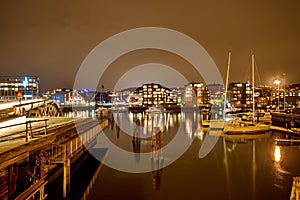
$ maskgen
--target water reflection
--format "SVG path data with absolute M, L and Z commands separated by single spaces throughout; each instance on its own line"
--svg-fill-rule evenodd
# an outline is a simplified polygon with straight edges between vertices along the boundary
M 223 162 L 225 167 L 226 181 L 227 185 L 227 189 L 229 197 L 230 200 L 231 198 L 231 185 L 229 170 L 228 158 L 227 151 L 226 141 L 225 137 L 222 138 L 223 140 L 222 139 L 223 143 L 223 149 L 224 157 Z
M 201 121 L 202 123 L 201 117 L 201 113 L 199 112 L 183 112 L 182 114 L 182 118 L 184 122 L 185 128 L 185 134 L 187 134 L 189 138 L 193 139 L 196 136 L 200 139 L 202 140 L 203 138 L 203 133 L 202 126 Z
M 135 122 L 136 123 L 132 138 L 132 141 L 133 151 L 135 154 L 135 158 L 138 163 L 140 160 L 141 141 L 140 134 L 141 134 L 140 131 L 140 127 L 141 129 L 140 124 L 141 126 L 140 121 L 140 119 L 136 119 Z
M 163 147 L 163 134 L 170 128 L 174 127 L 180 120 L 178 119 L 176 113 L 175 115 L 168 113 L 148 113 L 150 114 L 133 113 L 123 116 L 119 113 L 114 113 L 108 117 L 109 123 L 112 131 L 117 134 L 116 139 L 120 140 L 121 138 L 124 139 L 128 137 L 124 133 L 124 138 L 123 135 L 122 121 L 129 117 L 130 122 L 133 126 L 131 140 L 132 151 L 134 155 L 136 163 L 140 163 L 140 154 L 144 152 L 142 152 L 142 144 L 145 144 L 144 151 L 150 150 L 150 157 L 151 173 L 152 185 L 154 190 L 158 190 L 161 184 L 161 182 L 164 164 Z M 120 131 L 120 126 L 121 128 L 122 131 Z
M 153 132 L 155 131 L 154 128 L 159 129 L 162 133 L 167 131 L 171 128 L 175 126 L 179 123 L 180 123 L 180 114 L 161 112 L 162 113 L 157 112 L 155 113 L 129 113 L 127 117 L 126 115 L 125 118 L 128 118 L 129 123 L 124 123 L 125 126 L 126 125 L 132 126 L 136 127 L 136 123 L 137 119 L 139 121 L 140 131 L 141 138 L 151 138 Z M 126 126 L 125 128 L 121 130 L 126 130 Z M 124 122 L 124 119 L 122 119 L 123 121 Z
M 150 159 L 151 163 L 151 171 L 152 183 L 154 190 L 158 190 L 161 184 L 161 181 L 164 164 L 164 160 L 162 146 L 163 148 L 162 133 L 167 129 L 165 128 L 167 124 L 172 124 L 173 122 L 172 117 L 171 119 L 169 114 L 166 118 L 166 113 L 160 112 L 154 112 L 156 113 L 151 113 L 147 115 L 146 114 L 146 119 L 148 127 L 147 130 L 147 135 L 150 131 L 151 135 L 151 155 Z M 132 141 L 134 153 L 140 154 L 140 143 L 141 145 L 140 136 L 140 121 L 139 119 L 135 119 L 136 126 L 133 135 Z M 136 155 L 136 159 L 139 159 L 139 154 L 138 157 Z
M 159 188 L 161 183 L 162 173 L 164 165 L 164 160 L 162 148 L 162 139 L 161 132 L 158 128 L 158 131 L 152 133 L 151 150 L 151 172 L 153 188 L 156 190 L 160 189 Z
M 266 133 L 247 135 L 222 135 L 211 153 L 207 155 L 204 159 L 199 159 L 197 154 L 202 144 L 202 140 L 206 132 L 202 125 L 202 120 L 199 112 L 183 112 L 178 114 L 168 113 L 157 113 L 153 114 L 139 113 L 115 113 L 107 117 L 110 122 L 109 129 L 114 130 L 108 132 L 114 141 L 123 148 L 134 153 L 133 159 L 138 164 L 140 160 L 141 153 L 145 152 L 149 153 L 149 161 L 147 166 L 152 168 L 152 173 L 139 174 L 139 177 L 145 177 L 145 182 L 151 186 L 147 188 L 140 186 L 142 191 L 146 191 L 150 198 L 154 199 L 158 196 L 162 199 L 166 191 L 171 198 L 176 198 L 177 190 L 184 188 L 183 194 L 190 198 L 193 195 L 205 194 L 199 198 L 204 198 L 210 195 L 214 196 L 208 199 L 258 199 L 265 195 L 267 199 L 284 199 L 283 196 L 290 192 L 292 176 L 299 174 L 300 170 L 297 160 L 300 154 L 299 147 L 278 147 L 274 145 L 274 141 L 271 133 Z M 162 169 L 166 164 L 168 157 L 168 151 L 163 151 L 162 147 L 172 140 L 175 134 L 180 134 L 190 141 L 196 138 L 191 147 L 182 157 L 176 161 L 178 164 L 169 166 L 168 168 Z M 122 128 L 125 119 L 128 119 L 131 127 L 130 134 L 124 132 Z M 112 186 L 118 179 L 110 180 L 109 178 L 103 182 L 102 187 L 111 181 Z M 217 188 L 216 192 L 217 194 L 210 194 L 206 188 Z M 128 186 L 135 183 L 128 178 Z M 120 173 L 121 180 L 124 180 L 124 174 Z M 177 129 L 181 124 L 183 129 Z M 286 155 L 293 155 L 289 159 Z M 121 194 L 115 198 L 122 198 Z M 296 170 L 290 168 L 291 164 Z M 152 193 L 153 189 L 158 191 Z M 162 180 L 163 172 L 164 176 Z
M 281 151 L 279 146 L 275 146 L 274 155 L 274 159 L 276 162 L 280 162 L 281 158 Z
M 224 165 L 226 177 L 228 195 L 230 200 L 232 197 L 231 176 L 232 176 L 229 171 L 230 166 L 229 162 L 228 153 L 232 153 L 236 151 L 237 151 L 238 145 L 251 144 L 251 145 L 252 146 L 248 145 L 251 149 L 251 170 L 252 194 L 252 199 L 256 199 L 257 197 L 256 193 L 257 185 L 256 187 L 257 179 L 256 181 L 257 176 L 256 145 L 256 140 L 259 140 L 270 137 L 270 133 L 263 133 L 263 134 L 241 135 L 227 135 L 223 136 L 223 147 Z M 243 173 L 247 174 L 247 171 Z M 231 168 L 233 167 L 231 164 Z
M 116 121 L 115 125 L 116 133 L 116 137 L 119 138 L 120 136 L 120 115 L 122 115 L 122 113 L 116 113 Z
M 284 189 L 285 185 L 284 184 L 284 180 L 285 180 L 287 176 L 291 175 L 292 173 L 286 170 L 283 166 L 284 162 L 283 164 L 282 149 L 280 146 L 275 145 L 273 148 L 273 158 L 272 158 L 274 162 L 273 163 L 274 175 L 273 173 L 274 181 L 274 186 L 280 189 Z
M 256 145 L 256 141 L 254 138 L 252 141 L 252 187 L 253 195 L 253 199 L 256 199 L 256 147 L 255 143 Z
M 95 110 L 73 110 L 71 111 L 66 111 L 62 113 L 62 117 L 75 118 L 92 118 L 94 121 L 97 117 L 95 113 Z

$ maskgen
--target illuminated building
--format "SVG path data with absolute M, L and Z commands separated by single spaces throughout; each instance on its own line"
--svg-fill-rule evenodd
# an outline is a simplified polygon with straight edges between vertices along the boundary
M 176 98 L 177 105 L 181 105 L 182 103 L 182 97 L 184 92 L 184 88 L 171 88 L 172 92 L 175 94 Z
M 143 105 L 150 106 L 160 104 L 176 104 L 176 95 L 169 89 L 160 85 L 161 84 L 150 83 L 152 84 L 143 84 L 142 88 L 142 95 L 143 101 L 142 99 Z
M 17 100 L 17 95 L 19 91 L 22 92 L 23 98 L 24 99 L 31 99 L 39 96 L 39 78 L 35 76 L 1 76 L 0 79 L 0 100 L 3 101 L 13 100 Z
M 235 82 L 234 83 L 230 83 L 228 87 L 228 99 L 230 103 L 230 107 L 233 108 L 240 108 L 238 109 L 247 108 L 251 108 L 252 106 L 252 88 L 250 84 L 249 83 Z
M 287 86 L 285 90 L 283 89 L 279 90 L 280 103 L 281 107 L 283 107 L 283 103 L 285 100 L 285 104 L 287 108 L 292 107 L 299 107 L 300 105 L 300 84 L 294 84 Z M 278 91 L 277 91 L 274 89 L 271 96 L 272 96 L 273 104 L 276 104 L 276 100 L 278 97 Z M 285 98 L 284 100 L 284 96 L 285 94 Z
M 131 98 L 133 94 L 136 90 L 138 88 L 134 87 L 129 88 L 123 89 L 122 90 L 114 92 L 114 98 L 112 100 L 113 103 L 128 103 L 133 100 L 131 99 L 133 98 Z
M 58 93 L 69 92 L 73 90 L 69 88 L 56 88 L 58 89 L 47 90 L 42 94 L 44 98 L 50 98 L 50 96 Z
M 191 107 L 201 106 L 205 105 L 210 104 L 210 92 L 205 84 L 199 83 L 190 83 L 186 85 L 185 85 L 183 94 L 182 103 L 183 105 Z
M 73 90 L 68 92 L 64 91 L 62 92 L 56 93 L 50 96 L 50 98 L 56 100 L 59 105 L 86 105 L 87 101 L 85 99 L 82 95 L 80 95 L 78 91 Z
M 208 87 L 210 94 L 210 103 L 215 106 L 214 107 L 219 109 L 223 109 L 224 103 L 224 85 L 222 84 L 210 84 L 206 87 Z
M 263 109 L 267 108 L 267 107 L 270 103 L 270 98 L 272 91 L 273 90 L 269 87 L 267 86 L 262 86 L 264 85 L 257 87 L 255 89 L 255 103 L 257 108 L 261 108 Z

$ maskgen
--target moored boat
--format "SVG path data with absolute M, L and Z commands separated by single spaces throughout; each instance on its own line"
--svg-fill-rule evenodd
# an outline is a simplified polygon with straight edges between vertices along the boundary
M 250 134 L 257 133 L 268 132 L 270 129 L 270 125 L 264 124 L 245 123 L 244 123 L 240 123 L 239 126 L 228 126 L 224 128 L 223 133 L 226 134 Z

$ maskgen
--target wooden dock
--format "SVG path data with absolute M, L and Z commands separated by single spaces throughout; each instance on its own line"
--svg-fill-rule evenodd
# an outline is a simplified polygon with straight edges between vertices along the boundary
M 46 121 L 36 119 L 37 123 L 42 123 L 36 125 L 36 129 L 35 136 L 26 141 L 26 123 L 15 127 L 4 127 L 6 133 L 17 131 L 16 135 L 10 133 L 11 140 L 6 139 L 0 142 L 1 146 L 0 157 L 0 199 L 12 199 L 26 197 L 30 197 L 38 192 L 41 196 L 47 196 L 44 192 L 44 186 L 52 182 L 63 173 L 64 181 L 64 199 L 66 196 L 69 183 L 70 166 L 84 154 L 88 149 L 93 147 L 96 142 L 96 137 L 108 124 L 107 120 L 97 121 L 99 120 L 82 119 L 74 123 L 74 119 L 50 119 L 46 122 L 49 122 L 45 132 L 45 127 L 38 127 Z M 39 183 L 38 188 L 35 183 Z
M 295 136 L 299 136 L 300 138 L 300 132 L 299 128 L 291 128 L 291 129 L 279 127 L 277 126 L 270 126 L 270 130 L 275 131 L 276 131 L 287 134 Z
M 275 144 L 279 146 L 287 146 L 296 145 L 300 145 L 300 139 L 275 139 Z

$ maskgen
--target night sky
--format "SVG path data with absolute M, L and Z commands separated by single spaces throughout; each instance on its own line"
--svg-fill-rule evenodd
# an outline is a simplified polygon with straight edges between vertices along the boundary
M 193 38 L 203 46 L 213 59 L 220 71 L 221 75 L 225 78 L 228 50 L 232 50 L 232 57 L 230 81 L 246 81 L 249 77 L 251 62 L 251 50 L 255 53 L 257 70 L 257 84 L 270 84 L 285 73 L 288 84 L 295 83 L 300 83 L 299 69 L 300 63 L 300 2 L 295 0 L 286 1 L 270 0 L 263 1 L 259 0 L 245 1 L 238 0 L 216 1 L 186 1 L 173 0 L 169 1 L 158 0 L 144 1 L 122 1 L 65 1 L 61 0 L 27 1 L 1 1 L 0 12 L 0 59 L 1 75 L 32 75 L 39 76 L 41 81 L 41 90 L 66 87 L 72 88 L 77 71 L 85 58 L 92 49 L 104 40 L 118 33 L 129 29 L 141 27 L 162 27 L 172 29 L 183 33 Z M 175 55 L 157 50 L 140 50 L 123 56 L 113 62 L 105 76 L 101 78 L 100 84 L 111 90 L 122 75 L 135 66 L 147 63 L 161 63 L 175 68 L 180 67 L 191 70 L 186 77 L 188 81 L 198 81 L 202 78 L 194 74 L 190 64 Z M 168 78 L 172 83 L 172 77 L 177 77 L 170 72 Z M 133 78 L 133 72 L 128 80 Z M 177 84 L 182 84 L 179 80 Z

